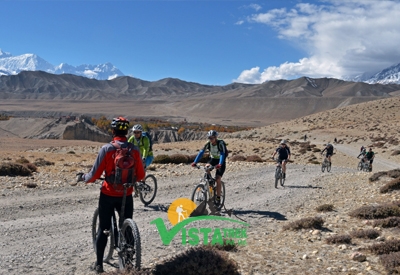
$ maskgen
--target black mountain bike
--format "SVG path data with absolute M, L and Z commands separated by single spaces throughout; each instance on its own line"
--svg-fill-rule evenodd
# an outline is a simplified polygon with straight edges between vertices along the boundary
M 141 261 L 141 244 L 139 230 L 135 222 L 129 218 L 125 219 L 124 216 L 127 188 L 135 185 L 132 183 L 124 183 L 124 191 L 121 209 L 121 213 L 119 213 L 115 210 L 111 220 L 111 227 L 109 231 L 105 230 L 104 232 L 108 237 L 107 247 L 105 249 L 103 261 L 108 262 L 112 257 L 114 250 L 118 253 L 119 269 L 122 270 L 129 268 L 140 269 Z M 92 237 L 94 249 L 96 253 L 96 238 L 100 229 L 99 220 L 99 211 L 97 207 L 94 213 L 92 223 Z M 119 220 L 117 224 L 117 216 L 119 216 Z
M 149 205 L 154 199 L 156 195 L 157 191 L 157 181 L 154 175 L 148 174 L 143 181 L 136 182 L 134 186 L 134 197 L 139 197 L 142 202 L 145 206 Z
M 203 178 L 201 178 L 200 183 L 196 185 L 192 192 L 191 199 L 198 207 L 202 202 L 212 201 L 215 205 L 216 201 L 217 186 L 215 178 L 210 173 L 216 166 L 196 166 L 198 169 L 203 168 L 205 172 Z M 225 187 L 224 182 L 221 181 L 221 189 L 220 204 L 218 207 L 220 210 L 223 206 L 225 201 Z M 197 209 L 203 214 L 206 207 L 206 203 L 202 203 L 201 209 Z
M 328 172 L 332 171 L 331 170 L 331 164 L 328 159 L 329 158 L 325 157 L 324 160 L 321 165 L 321 171 L 324 172 L 326 168 L 327 173 Z
M 275 188 L 277 188 L 278 184 L 279 181 L 280 183 L 281 184 L 279 185 L 284 186 L 285 178 L 283 178 L 282 163 L 278 160 L 277 159 L 275 160 L 277 163 L 275 173 Z

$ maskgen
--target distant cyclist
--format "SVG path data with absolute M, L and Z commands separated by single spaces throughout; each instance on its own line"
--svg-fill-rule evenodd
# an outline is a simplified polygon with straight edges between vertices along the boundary
M 328 159 L 330 166 L 331 164 L 331 157 L 333 154 L 334 148 L 332 144 L 328 143 L 321 153 L 321 155 L 322 153 L 323 155 L 326 150 L 326 155 L 324 156 Z
M 366 149 L 363 145 L 360 149 L 360 153 L 357 157 L 358 159 L 361 155 L 362 156 L 362 160 L 364 160 L 364 158 L 367 152 L 366 153 Z
M 218 134 L 215 130 L 210 130 L 207 134 L 208 141 L 204 146 L 199 152 L 191 166 L 195 167 L 202 157 L 205 152 L 209 151 L 210 155 L 210 159 L 207 164 L 209 165 L 215 166 L 216 170 L 216 177 L 215 175 L 217 185 L 216 200 L 215 199 L 217 208 L 220 206 L 221 186 L 221 180 L 226 168 L 226 162 L 227 150 L 226 145 L 224 141 L 217 138 Z
M 286 176 L 286 162 L 288 162 L 290 158 L 291 154 L 290 149 L 287 145 L 286 142 L 286 140 L 282 140 L 280 143 L 280 145 L 275 151 L 272 156 L 272 159 L 274 159 L 275 155 L 278 154 L 278 160 L 282 165 L 282 169 L 283 177 L 285 180 Z
M 369 148 L 369 150 L 365 155 L 365 156 L 367 160 L 368 162 L 369 160 L 370 165 L 370 169 L 368 170 L 372 171 L 372 165 L 375 155 L 375 154 L 372 150 L 372 148 Z
M 139 149 L 145 168 L 149 167 L 152 162 L 154 158 L 153 153 L 150 149 L 150 141 L 148 137 L 143 135 L 142 136 L 143 131 L 143 127 L 139 124 L 137 124 L 132 127 L 133 135 L 128 140 L 128 142 L 132 143 L 136 146 L 140 148 Z

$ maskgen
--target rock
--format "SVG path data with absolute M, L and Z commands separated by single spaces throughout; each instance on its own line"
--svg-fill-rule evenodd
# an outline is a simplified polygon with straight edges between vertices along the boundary
M 307 254 L 304 254 L 302 257 L 303 260 L 305 260 L 309 258 Z
M 362 262 L 366 260 L 366 256 L 363 254 L 359 252 L 356 252 L 352 254 L 350 258 L 355 261 Z

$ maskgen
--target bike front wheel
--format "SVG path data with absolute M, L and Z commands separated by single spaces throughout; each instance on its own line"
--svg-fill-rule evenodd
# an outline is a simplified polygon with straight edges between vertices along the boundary
M 202 183 L 201 183 L 197 185 L 196 186 L 193 191 L 191 196 L 191 200 L 196 204 L 197 208 L 201 205 L 201 209 L 199 208 L 200 213 L 204 213 L 205 207 L 206 209 L 207 195 L 207 191 L 204 184 Z
M 225 189 L 225 185 L 223 181 L 221 181 L 221 190 L 220 203 L 220 207 L 219 205 L 220 209 L 224 204 L 226 195 L 224 194 L 226 194 Z M 214 203 L 216 203 L 216 198 L 215 200 L 217 193 L 216 186 L 216 182 L 215 185 L 213 192 L 214 194 Z
M 325 170 L 325 163 L 323 163 L 321 167 L 321 171 L 324 172 Z
M 361 161 L 358 163 L 357 170 L 360 170 L 360 172 L 363 168 L 363 164 Z
M 327 168 L 327 172 L 330 172 L 331 170 L 331 165 L 330 161 L 327 165 L 326 170 Z
M 114 249 L 115 240 L 114 235 L 114 231 L 111 227 L 107 238 L 107 245 L 104 251 L 104 255 L 103 260 L 104 262 L 108 262 L 112 257 Z M 100 228 L 99 217 L 99 209 L 97 208 L 94 213 L 92 221 L 92 237 L 93 247 L 96 255 L 97 255 L 96 242 L 97 237 L 99 233 Z
M 282 177 L 281 169 L 278 167 L 277 169 L 276 167 L 275 176 L 275 188 L 279 187 L 278 186 L 278 183 Z
M 144 181 L 137 184 L 141 184 L 140 189 L 139 195 L 140 199 L 145 206 L 149 205 L 155 198 L 157 191 L 157 181 L 154 175 L 148 174 L 150 175 L 147 175 Z
M 130 269 L 135 269 L 139 270 L 141 265 L 141 244 L 139 230 L 135 222 L 131 219 L 125 219 L 122 226 L 121 231 L 121 238 L 119 244 L 119 250 L 118 254 L 119 264 L 119 270 Z

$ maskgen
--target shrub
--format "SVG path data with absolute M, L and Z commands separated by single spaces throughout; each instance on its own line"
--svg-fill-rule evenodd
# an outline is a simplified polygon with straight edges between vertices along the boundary
M 393 156 L 400 155 L 400 150 L 397 150 L 393 151 L 391 155 Z
M 400 177 L 400 169 L 392 169 L 394 170 L 384 171 L 378 172 L 373 174 L 369 179 L 371 182 L 379 180 L 380 177 L 383 176 L 387 176 L 392 178 L 396 178 Z
M 67 154 L 75 154 L 75 152 L 73 151 L 68 151 Z
M 321 228 L 324 223 L 324 220 L 320 217 L 307 217 L 309 218 L 304 218 L 291 222 L 283 227 L 284 230 L 295 230 L 304 229 L 317 228 L 315 229 Z
M 250 155 L 252 156 L 248 156 L 246 159 L 247 162 L 263 162 L 263 160 L 257 155 Z
M 315 147 L 311 150 L 314 152 L 319 152 L 322 150 L 320 149 Z
M 394 179 L 386 184 L 380 188 L 380 193 L 386 193 L 395 190 L 399 190 L 400 188 L 400 177 L 395 179 Z
M 230 161 L 236 162 L 237 161 L 246 161 L 246 157 L 242 155 L 234 155 L 236 156 L 232 156 L 230 159 Z
M 384 254 L 379 257 L 381 264 L 389 271 L 395 271 L 388 274 L 398 274 L 398 272 L 400 271 L 399 267 L 400 265 L 400 252 L 392 252 L 388 254 Z
M 385 205 L 371 206 L 364 206 L 357 209 L 349 213 L 350 216 L 362 219 L 381 219 L 386 218 L 392 216 L 400 216 L 400 207 L 394 204 L 383 204 Z
M 38 166 L 45 166 L 54 165 L 54 162 L 48 161 L 42 158 L 37 158 L 34 162 L 35 165 Z
M 349 235 L 333 235 L 335 236 L 328 237 L 326 240 L 327 243 L 330 244 L 350 244 L 351 242 L 351 236 Z
M 216 250 L 206 246 L 197 246 L 189 249 L 182 253 L 172 257 L 171 259 L 155 266 L 154 275 L 174 274 L 175 275 L 195 275 L 200 274 L 215 275 L 226 274 L 239 275 L 238 266 L 235 261 L 229 258 L 228 254 L 225 252 Z
M 25 166 L 21 164 L 17 163 L 4 163 L 0 165 L 0 176 L 30 176 L 32 172 Z
M 315 164 L 319 165 L 321 163 L 319 161 L 313 160 L 312 161 L 308 161 L 310 162 L 308 163 Z
M 391 252 L 396 252 L 400 251 L 400 240 L 390 240 L 380 243 L 376 243 L 366 248 L 366 250 L 367 250 L 377 255 L 388 254 Z
M 20 157 L 22 158 L 17 159 L 15 162 L 19 164 L 25 164 L 29 163 L 29 159 L 28 161 L 25 157 Z
M 331 204 L 325 204 L 318 206 L 316 209 L 316 211 L 321 212 L 329 212 L 334 210 L 334 206 Z
M 170 156 L 170 162 L 174 164 L 179 164 L 184 163 L 184 164 L 188 163 L 188 157 L 186 155 L 180 154 L 174 154 Z
M 32 172 L 36 172 L 37 170 L 37 166 L 35 164 L 31 163 L 28 163 L 23 165 L 25 166 Z
M 215 249 L 223 251 L 227 251 L 236 252 L 238 247 L 235 241 L 236 240 L 225 239 L 224 238 L 222 246 L 221 244 L 217 244 L 213 245 L 209 243 L 210 244 L 206 245 L 207 247 L 208 248 Z
M 27 183 L 23 185 L 26 186 L 28 188 L 36 188 L 37 186 L 37 184 L 35 183 Z
M 383 228 L 387 228 L 396 227 L 400 226 L 400 217 L 387 217 L 389 218 L 374 220 L 372 224 L 374 228 L 378 226 Z
M 158 155 L 154 157 L 153 163 L 163 164 L 170 163 L 171 161 L 170 156 L 165 154 L 160 154 L 162 155 Z
M 367 229 L 365 230 L 354 230 L 350 232 L 350 236 L 354 238 L 372 239 L 374 239 L 380 236 L 380 232 L 378 230 L 372 229 Z

